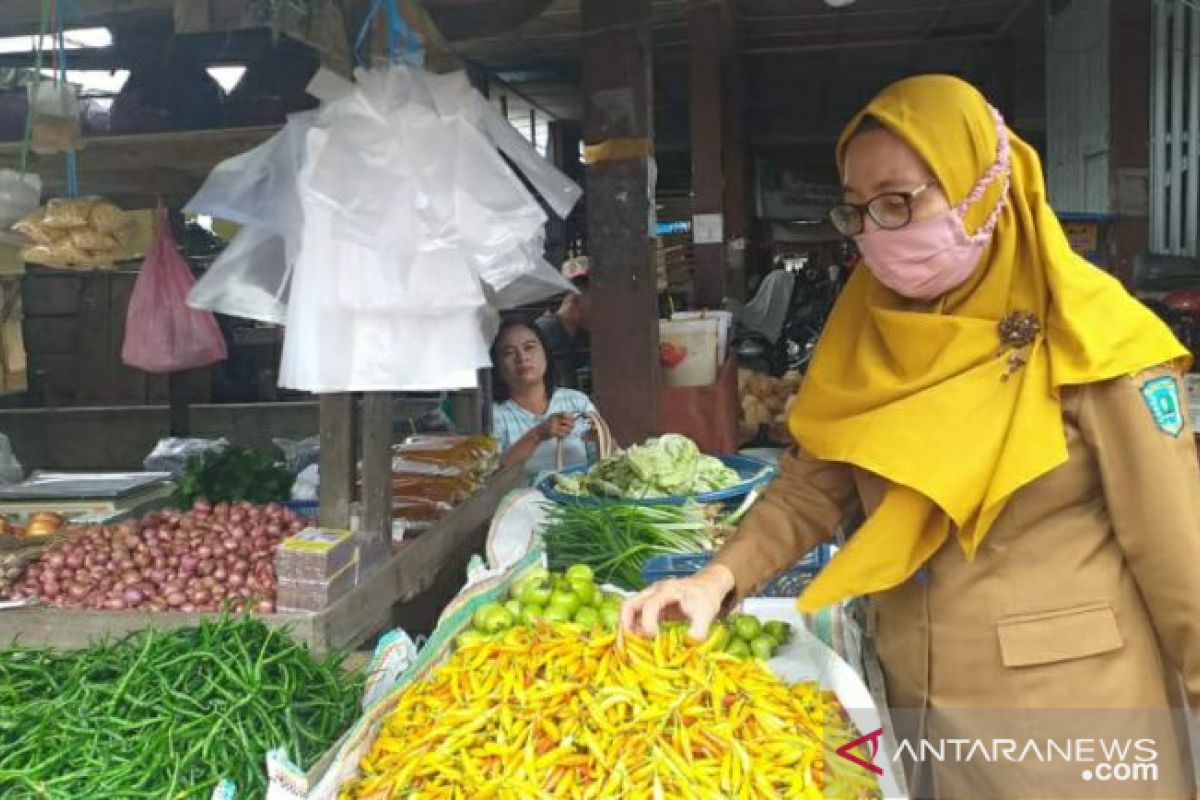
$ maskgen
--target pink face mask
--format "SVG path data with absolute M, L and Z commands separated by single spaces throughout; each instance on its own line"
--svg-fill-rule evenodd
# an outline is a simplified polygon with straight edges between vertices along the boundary
M 975 270 L 991 238 L 1007 198 L 1011 176 L 1009 141 L 1006 127 L 999 111 L 991 109 L 997 128 L 998 143 L 996 160 L 961 204 L 937 216 L 915 222 L 896 230 L 880 229 L 853 237 L 865 264 L 880 282 L 901 296 L 918 300 L 932 300 L 964 284 Z M 967 210 L 982 197 L 987 189 L 998 177 L 1004 182 L 1001 195 L 984 225 L 972 236 L 967 234 L 964 221 Z

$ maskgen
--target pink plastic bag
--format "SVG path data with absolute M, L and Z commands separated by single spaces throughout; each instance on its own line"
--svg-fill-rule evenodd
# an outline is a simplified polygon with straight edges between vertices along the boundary
M 182 371 L 215 363 L 227 357 L 226 345 L 213 313 L 187 307 L 187 296 L 195 281 L 190 269 L 177 250 L 165 207 L 160 205 L 158 212 L 158 229 L 155 243 L 144 261 L 133 290 L 128 308 L 122 359 L 127 365 L 158 373 Z

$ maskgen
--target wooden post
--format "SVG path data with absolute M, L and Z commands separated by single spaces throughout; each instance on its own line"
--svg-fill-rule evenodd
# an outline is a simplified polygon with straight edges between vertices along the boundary
M 191 372 L 173 372 L 168 375 L 170 431 L 171 437 L 187 437 L 190 433 Z
M 688 12 L 689 73 L 690 79 L 691 141 L 694 262 L 694 303 L 711 307 L 719 306 L 726 292 L 725 240 L 726 234 L 723 144 L 725 120 L 723 110 L 723 63 L 722 8 L 717 3 L 693 3 Z
M 1112 210 L 1117 214 L 1109 232 L 1111 267 L 1118 278 L 1128 282 L 1132 278 L 1134 258 L 1150 249 L 1149 191 L 1150 139 L 1151 47 L 1154 40 L 1151 21 L 1151 4 L 1114 3 L 1111 7 L 1110 34 L 1110 89 Z
M 751 183 L 748 179 L 749 172 L 745 125 L 745 78 L 741 59 L 733 42 L 734 31 L 732 21 L 727 18 L 724 33 L 725 50 L 723 76 L 724 118 L 722 127 L 723 137 L 723 211 L 726 243 L 742 239 L 744 245 L 748 245 L 751 199 Z M 744 300 L 746 289 L 745 250 L 737 258 L 727 252 L 725 290 L 724 295 Z
M 353 395 L 344 393 L 320 395 L 320 467 L 319 521 L 322 526 L 346 531 L 350 526 L 350 507 L 354 494 L 354 476 L 356 461 L 356 450 L 354 434 L 355 404 Z
M 591 296 L 593 305 L 591 338 L 596 402 L 620 442 L 627 445 L 653 435 L 658 428 L 660 371 L 658 352 L 657 294 L 651 219 L 650 159 L 653 152 L 651 49 L 648 0 L 583 0 L 585 131 L 589 165 L 586 184 Z
M 394 411 L 392 394 L 388 392 L 368 392 L 363 395 L 361 434 L 362 472 L 362 497 L 360 513 L 360 525 L 357 535 L 359 543 L 360 571 L 367 571 L 383 564 L 390 552 L 393 493 L 391 459 Z

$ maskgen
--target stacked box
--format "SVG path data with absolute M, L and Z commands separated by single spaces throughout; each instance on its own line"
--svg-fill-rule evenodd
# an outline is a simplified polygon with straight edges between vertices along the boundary
M 352 532 L 312 527 L 283 541 L 276 555 L 276 571 L 278 582 L 276 605 L 280 611 L 320 611 L 337 601 L 356 585 L 358 564 L 356 544 Z

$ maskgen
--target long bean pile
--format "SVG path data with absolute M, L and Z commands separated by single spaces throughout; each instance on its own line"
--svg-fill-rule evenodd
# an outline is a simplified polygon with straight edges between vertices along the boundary
M 585 564 L 592 568 L 599 583 L 610 583 L 627 590 L 638 590 L 645 586 L 641 568 L 655 555 L 695 553 L 711 549 L 720 529 L 709 517 L 704 506 L 693 504 L 682 506 L 646 506 L 615 504 L 599 506 L 563 504 L 551 507 L 547 513 L 548 523 L 542 533 L 551 569 L 561 570 L 575 564 Z
M 29 798 L 105 798 L 169 800 L 210 797 L 217 782 L 225 777 L 235 782 L 239 797 L 263 797 L 266 790 L 265 753 L 281 746 L 295 762 L 308 766 L 348 727 L 359 711 L 362 676 L 342 671 L 340 655 L 317 660 L 285 633 L 248 618 L 222 618 L 197 627 L 166 632 L 148 630 L 83 650 L 63 652 L 21 646 L 0 650 L 0 797 L 10 800 Z

